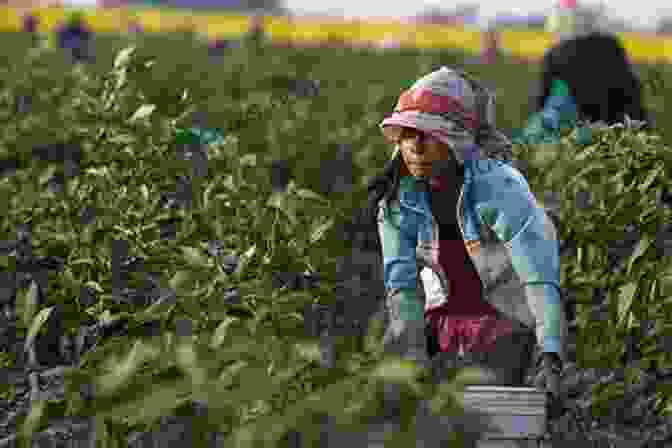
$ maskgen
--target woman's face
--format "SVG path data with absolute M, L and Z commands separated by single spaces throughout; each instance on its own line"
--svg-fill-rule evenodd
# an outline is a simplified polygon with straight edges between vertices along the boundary
M 451 150 L 447 145 L 427 133 L 411 128 L 402 128 L 398 140 L 400 151 L 405 167 L 404 172 L 416 177 L 430 177 L 432 174 L 432 169 L 434 162 L 454 160 Z

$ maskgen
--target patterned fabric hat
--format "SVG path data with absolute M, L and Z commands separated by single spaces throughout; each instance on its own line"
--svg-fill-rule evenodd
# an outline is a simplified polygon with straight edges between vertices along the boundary
M 511 159 L 511 143 L 502 133 L 495 129 L 495 96 L 479 82 L 466 74 L 444 66 L 437 70 L 417 80 L 411 88 L 402 93 L 395 107 L 393 114 L 382 121 L 379 125 L 384 136 L 390 141 L 396 144 L 403 127 L 413 128 L 430 134 L 450 147 L 457 161 L 461 164 L 470 159 L 487 158 Z M 398 144 L 392 157 L 397 155 L 399 149 Z

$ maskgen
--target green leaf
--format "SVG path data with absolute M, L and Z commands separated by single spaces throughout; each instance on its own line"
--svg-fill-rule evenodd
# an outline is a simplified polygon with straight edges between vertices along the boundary
M 208 379 L 208 372 L 200 364 L 197 355 L 194 343 L 180 343 L 175 348 L 176 362 L 179 367 L 189 375 L 192 380 L 192 382 L 195 387 L 199 387 L 205 384 Z
M 271 194 L 266 202 L 267 206 L 282 210 L 286 201 L 285 196 L 286 198 L 286 193 L 280 192 L 275 192 Z
M 204 268 L 209 268 L 213 266 L 213 264 L 199 249 L 195 247 L 183 246 L 182 251 L 187 263 L 193 266 Z
M 190 285 L 192 278 L 191 272 L 184 270 L 178 270 L 174 275 L 169 281 L 169 286 L 175 290 L 181 293 Z
M 41 310 L 33 320 L 26 337 L 24 348 L 27 349 L 33 346 L 35 339 L 41 328 L 48 319 L 54 307 L 53 306 Z
M 108 167 L 102 167 L 98 168 L 87 168 L 85 171 L 86 173 L 95 175 L 96 176 L 105 177 L 109 175 L 109 171 Z
M 232 385 L 234 380 L 240 373 L 243 369 L 250 364 L 246 361 L 234 361 L 233 363 L 225 367 L 217 380 L 219 384 L 223 387 L 228 387 Z
M 248 266 L 255 254 L 257 250 L 257 245 L 255 244 L 250 247 L 242 255 L 239 263 L 235 273 L 238 278 L 240 278 L 246 270 Z
M 256 154 L 246 154 L 240 158 L 238 162 L 241 166 L 256 166 L 257 162 L 257 159 Z
M 35 403 L 32 403 L 29 414 L 26 417 L 21 427 L 21 431 L 20 432 L 21 436 L 25 438 L 25 440 L 29 440 L 35 432 L 37 432 L 40 424 L 44 417 L 47 404 L 47 401 L 41 400 Z
M 70 267 L 71 266 L 76 266 L 81 264 L 84 265 L 95 266 L 97 261 L 91 258 L 81 258 L 83 259 L 78 259 L 68 263 Z M 100 288 L 100 286 L 96 284 L 97 287 Z M 103 290 L 99 291 L 97 292 L 103 292 L 101 291 Z M 95 282 L 91 282 L 89 283 L 93 283 Z
M 150 359 L 154 359 L 160 355 L 160 351 L 155 347 L 140 340 L 136 341 L 125 359 L 121 363 L 111 362 L 115 365 L 113 371 L 103 375 L 97 378 L 97 393 L 101 395 L 110 395 L 125 385 L 129 383 L 134 373 L 137 372 L 141 364 Z
M 622 325 L 630 313 L 634 298 L 638 288 L 638 282 L 630 282 L 621 287 L 619 291 L 618 308 L 618 324 Z
M 661 164 L 661 165 L 651 170 L 643 182 L 639 186 L 639 192 L 644 193 L 657 178 L 660 174 L 664 172 L 666 166 Z
M 381 362 L 370 374 L 371 378 L 381 379 L 386 381 L 405 384 L 412 387 L 412 388 L 416 393 L 420 393 L 419 385 L 416 381 L 417 367 L 413 362 L 402 360 L 390 360 Z
M 460 370 L 460 371 L 452 383 L 456 386 L 459 387 L 469 384 L 477 384 L 481 382 L 487 378 L 487 376 L 482 369 L 478 368 L 465 368 Z
M 142 184 L 140 188 L 142 196 L 145 201 L 149 201 L 150 197 L 150 194 L 149 189 L 146 184 Z
M 320 349 L 318 343 L 298 343 L 293 346 L 294 353 L 302 359 L 315 362 L 319 362 L 321 358 Z
M 39 287 L 36 281 L 32 279 L 30 286 L 28 290 L 24 296 L 23 309 L 23 321 L 25 328 L 28 328 L 33 320 L 39 306 Z
M 137 109 L 130 119 L 131 123 L 142 119 L 148 118 L 152 113 L 155 110 L 156 106 L 152 104 L 144 104 Z
M 227 316 L 217 327 L 213 333 L 211 340 L 210 347 L 214 349 L 219 348 L 223 343 L 227 335 L 228 329 L 233 322 L 239 321 L 239 319 L 231 316 Z
M 133 46 L 122 49 L 118 52 L 115 58 L 114 63 L 114 68 L 117 69 L 127 66 L 130 61 L 132 56 L 136 49 L 134 46 Z
M 143 314 L 148 318 L 155 318 L 169 311 L 177 302 L 177 297 L 173 290 L 168 290 L 163 293 L 160 297 L 145 310 Z
M 313 224 L 313 229 L 310 235 L 310 243 L 314 244 L 323 239 L 327 231 L 333 227 L 334 223 L 334 218 L 325 221 L 321 220 L 316 220 Z
M 191 381 L 187 378 L 180 378 L 169 381 L 163 381 L 157 384 L 149 383 L 147 389 L 141 394 L 121 394 L 118 398 L 118 405 L 105 409 L 96 408 L 97 416 L 123 421 L 130 425 L 134 425 L 142 423 L 148 423 L 169 414 L 189 400 L 188 392 L 191 388 Z
M 648 234 L 644 234 L 638 243 L 633 253 L 630 257 L 628 264 L 627 273 L 630 274 L 633 266 L 637 259 L 641 257 L 651 245 L 651 244 L 655 242 L 655 239 L 650 237 Z
M 83 284 L 86 286 L 87 286 L 97 292 L 101 293 L 102 294 L 104 292 L 102 287 L 96 282 L 92 281 L 89 281 Z
M 207 185 L 203 193 L 202 199 L 203 203 L 203 208 L 207 210 L 210 207 L 211 201 L 212 192 L 214 191 L 216 187 L 216 183 L 209 183 L 211 184 Z
M 94 417 L 95 435 L 96 443 L 101 445 L 105 447 L 109 447 L 108 443 L 110 439 L 109 425 L 105 421 L 105 419 L 98 417 Z
M 297 195 L 297 196 L 303 199 L 316 200 L 314 201 L 324 202 L 328 202 L 326 199 L 311 190 L 305 189 L 298 189 L 293 192 Z
M 99 323 L 103 325 L 107 325 L 113 321 L 117 320 L 117 318 L 112 316 L 111 311 L 107 309 L 101 313 L 98 317 Z
M 39 177 L 39 185 L 43 185 L 49 181 L 57 170 L 57 166 L 53 164 L 47 167 L 47 168 L 43 170 Z
M 129 145 L 137 141 L 137 137 L 133 135 L 129 134 L 117 134 L 108 138 L 108 142 L 121 145 Z

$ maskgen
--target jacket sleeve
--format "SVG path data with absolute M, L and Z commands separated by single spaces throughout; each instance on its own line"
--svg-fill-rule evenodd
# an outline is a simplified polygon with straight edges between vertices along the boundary
M 544 105 L 540 110 L 533 113 L 529 118 L 524 128 L 518 132 L 515 138 L 513 139 L 514 143 L 519 143 L 536 144 L 558 142 L 561 129 L 567 127 L 574 128 L 578 119 L 578 110 L 574 99 L 563 89 L 567 89 L 566 84 L 560 80 L 554 80 L 553 88 L 547 96 Z
M 424 306 L 418 296 L 418 279 L 416 253 L 418 223 L 413 214 L 403 216 L 398 206 L 392 206 L 386 209 L 380 208 L 378 215 L 378 228 L 381 243 L 387 304 L 392 314 L 392 319 L 411 320 L 417 320 L 424 319 Z
M 491 192 L 487 201 L 479 203 L 476 207 L 483 222 L 493 230 L 508 249 L 512 267 L 524 285 L 528 303 L 536 320 L 537 337 L 545 352 L 556 352 L 564 359 L 563 346 L 565 327 L 565 320 L 560 287 L 560 268 L 559 247 L 555 228 L 551 220 L 537 203 L 524 177 L 512 167 L 510 173 L 505 176 L 498 176 L 489 187 Z

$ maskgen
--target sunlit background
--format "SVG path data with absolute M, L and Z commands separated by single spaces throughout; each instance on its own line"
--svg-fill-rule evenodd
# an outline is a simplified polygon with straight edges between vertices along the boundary
M 503 54 L 530 61 L 539 59 L 556 40 L 588 31 L 600 30 L 618 34 L 629 56 L 636 62 L 668 63 L 672 62 L 672 6 L 668 0 L 644 0 L 637 2 L 622 0 L 546 0 L 480 1 L 460 0 L 453 2 L 397 2 L 342 0 L 5 0 L 0 3 L 10 7 L 0 25 L 5 31 L 22 29 L 22 17 L 30 12 L 38 17 L 39 32 L 51 32 L 72 10 L 85 12 L 86 21 L 94 32 L 114 33 L 138 30 L 149 32 L 168 32 L 189 29 L 205 40 L 235 39 L 250 29 L 254 16 L 263 21 L 264 34 L 272 41 L 297 45 L 320 45 L 326 42 L 347 42 L 349 46 L 386 48 L 409 47 L 422 49 L 439 48 L 455 48 L 475 55 L 496 47 Z
M 347 16 L 381 16 L 404 17 L 414 16 L 429 11 L 442 11 L 447 15 L 458 12 L 467 12 L 483 20 L 491 19 L 499 15 L 504 19 L 508 16 L 531 16 L 542 17 L 550 12 L 556 2 L 549 0 L 516 0 L 512 1 L 492 0 L 479 2 L 441 1 L 398 1 L 370 0 L 365 1 L 353 0 L 281 0 L 281 6 L 296 14 L 325 14 Z M 582 6 L 602 10 L 610 21 L 618 28 L 626 28 L 654 31 L 667 21 L 672 20 L 672 4 L 667 0 L 611 0 L 600 2 L 584 2 Z M 261 0 L 143 0 L 61 0 L 61 5 L 94 6 L 107 3 L 164 5 L 188 8 L 236 8 L 252 3 L 262 7 L 273 2 Z M 31 3 L 31 0 L 18 0 L 13 3 L 22 4 Z M 38 3 L 57 3 L 53 1 L 33 2 Z

